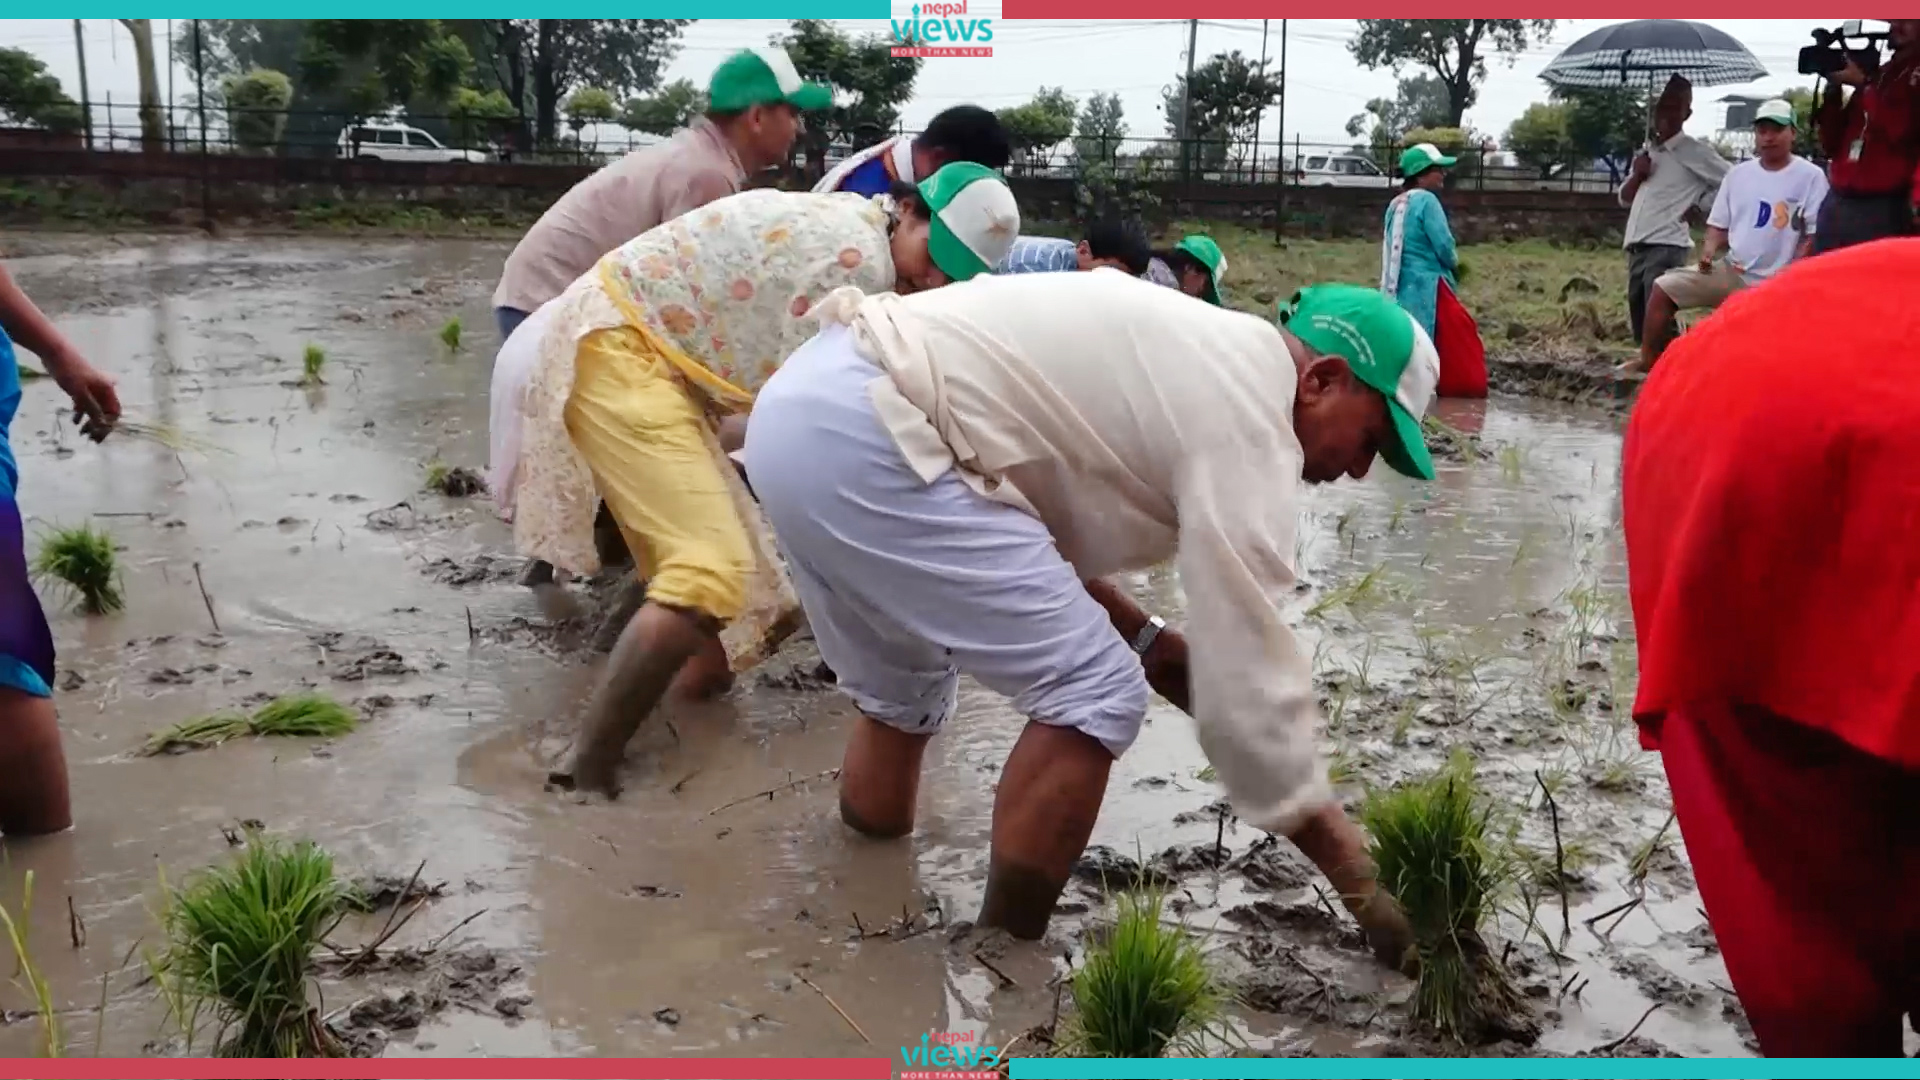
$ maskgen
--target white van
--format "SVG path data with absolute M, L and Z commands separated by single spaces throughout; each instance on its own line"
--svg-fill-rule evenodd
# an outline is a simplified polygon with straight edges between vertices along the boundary
M 489 159 L 485 152 L 448 147 L 420 128 L 393 122 L 371 121 L 343 129 L 338 140 L 338 152 L 341 157 L 357 157 L 363 159 L 420 162 L 483 162 Z

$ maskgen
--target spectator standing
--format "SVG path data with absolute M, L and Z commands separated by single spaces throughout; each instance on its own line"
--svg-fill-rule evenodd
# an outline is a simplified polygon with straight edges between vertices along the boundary
M 1814 252 L 1818 253 L 1886 237 L 1913 234 L 1920 211 L 1920 19 L 1888 20 L 1893 54 L 1871 79 L 1852 60 L 1828 82 L 1813 123 L 1829 163 L 1832 196 L 1823 207 Z M 1855 88 L 1849 97 L 1843 87 Z
M 1644 317 L 1655 281 L 1664 273 L 1685 266 L 1693 244 L 1687 217 L 1712 199 L 1732 165 L 1709 146 L 1683 132 L 1682 127 L 1691 114 L 1692 84 L 1676 75 L 1668 83 L 1654 107 L 1654 142 L 1635 158 L 1630 176 L 1617 195 L 1620 205 L 1630 208 L 1623 241 L 1628 263 L 1628 307 L 1635 344 L 1644 344 Z

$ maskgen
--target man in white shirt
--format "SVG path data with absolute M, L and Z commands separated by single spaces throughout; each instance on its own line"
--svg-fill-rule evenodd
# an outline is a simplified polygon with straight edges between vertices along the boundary
M 1649 371 L 1673 336 L 1678 311 L 1716 308 L 1736 291 L 1761 282 L 1811 250 L 1819 209 L 1828 192 L 1828 178 L 1819 167 L 1793 153 L 1795 118 L 1791 103 L 1775 98 L 1758 106 L 1754 123 L 1756 156 L 1732 168 L 1721 185 L 1708 218 L 1707 234 L 1697 266 L 1674 268 L 1656 279 L 1647 307 L 1640 357 L 1622 366 L 1627 371 Z M 1724 250 L 1727 259 L 1715 262 Z
M 1681 128 L 1691 114 L 1691 84 L 1677 74 L 1670 80 L 1656 104 L 1654 114 L 1654 144 L 1635 158 L 1630 176 L 1618 193 L 1619 204 L 1630 209 L 1623 240 L 1628 260 L 1628 303 L 1631 327 L 1636 345 L 1644 340 L 1644 315 L 1654 281 L 1662 274 L 1685 264 L 1693 243 L 1687 217 L 1704 209 L 1732 165 L 1711 147 L 1684 133 Z
M 745 432 L 745 470 L 780 544 L 823 657 L 859 710 L 841 772 L 841 817 L 867 836 L 900 837 L 912 831 L 924 746 L 954 713 L 960 671 L 1003 695 L 1029 720 L 1000 776 L 982 923 L 1037 939 L 1093 829 L 1113 761 L 1134 741 L 1147 711 L 1150 681 L 1195 718 L 1199 740 L 1244 821 L 1291 838 L 1329 878 L 1387 962 L 1399 966 L 1409 939 L 1403 915 L 1375 884 L 1363 837 L 1334 796 L 1315 742 L 1316 706 L 1309 662 L 1280 614 L 1292 591 L 1300 485 L 1366 475 L 1376 455 L 1407 476 L 1433 477 L 1419 421 L 1435 393 L 1440 363 L 1429 338 L 1400 307 L 1371 288 L 1323 284 L 1294 295 L 1278 326 L 1256 316 L 1202 303 L 1107 267 L 1084 273 L 991 277 L 908 297 L 835 294 L 821 306 L 823 329 L 764 384 Z M 1117 628 L 1139 613 L 1097 578 L 1171 561 L 1176 564 L 1188 602 L 1186 641 L 1155 619 Z

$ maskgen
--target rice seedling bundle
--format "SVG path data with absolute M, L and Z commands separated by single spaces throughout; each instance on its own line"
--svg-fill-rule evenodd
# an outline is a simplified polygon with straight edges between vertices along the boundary
M 309 344 L 304 349 L 302 363 L 302 383 L 310 386 L 323 384 L 322 371 L 327 361 L 326 352 L 317 345 Z
M 1229 997 L 1207 965 L 1198 940 L 1184 929 L 1161 921 L 1165 895 L 1157 888 L 1122 894 L 1118 902 L 1118 921 L 1108 933 L 1088 945 L 1082 966 L 1071 981 L 1074 1011 L 1066 1021 L 1058 1043 L 1062 1053 L 1091 1057 L 1158 1057 L 1174 1046 L 1198 1050 L 1203 1036 L 1217 1025 Z
M 1493 833 L 1491 804 L 1478 791 L 1469 764 L 1461 757 L 1434 774 L 1370 795 L 1360 810 L 1381 885 L 1397 899 L 1411 923 L 1421 966 L 1410 1008 L 1413 1022 L 1459 1042 L 1471 1044 L 1514 1031 L 1525 1007 L 1499 960 L 1490 953 L 1480 930 L 1520 866 L 1502 839 Z
M 123 437 L 151 442 L 174 452 L 192 451 L 205 454 L 220 453 L 230 453 L 227 449 L 205 438 L 185 432 L 175 425 L 134 420 L 124 417 L 114 425 L 114 432 Z
M 110 535 L 83 524 L 78 526 L 54 529 L 43 541 L 33 561 L 32 572 L 36 578 L 57 583 L 73 593 L 80 610 L 88 614 L 105 614 L 120 611 L 124 606 L 114 545 Z
M 234 713 L 216 714 L 184 721 L 154 734 L 143 747 L 142 753 L 149 756 L 214 746 L 244 736 L 333 737 L 349 733 L 357 727 L 358 717 L 351 709 L 323 693 L 307 692 L 279 697 L 248 716 Z
M 441 341 L 450 352 L 458 352 L 461 346 L 462 328 L 461 320 L 456 316 L 447 321 L 442 328 L 439 335 Z
M 254 834 L 232 864 L 206 870 L 171 892 L 163 916 L 167 947 L 153 967 L 178 1024 L 191 1040 L 203 1016 L 210 1016 L 217 1026 L 216 1052 L 223 1056 L 288 1058 L 341 1055 L 341 1050 L 310 1004 L 309 966 L 313 952 L 344 911 L 348 887 L 336 877 L 331 854 L 311 842 L 286 843 Z

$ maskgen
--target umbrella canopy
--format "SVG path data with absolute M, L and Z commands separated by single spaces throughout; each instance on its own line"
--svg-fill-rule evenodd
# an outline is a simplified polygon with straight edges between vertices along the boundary
M 1542 70 L 1541 77 L 1555 86 L 1596 89 L 1627 87 L 1656 89 L 1677 73 L 1698 87 L 1750 82 L 1768 76 L 1767 70 L 1741 43 L 1723 31 L 1698 22 L 1667 19 L 1645 19 L 1616 24 L 1587 34 L 1566 48 Z

